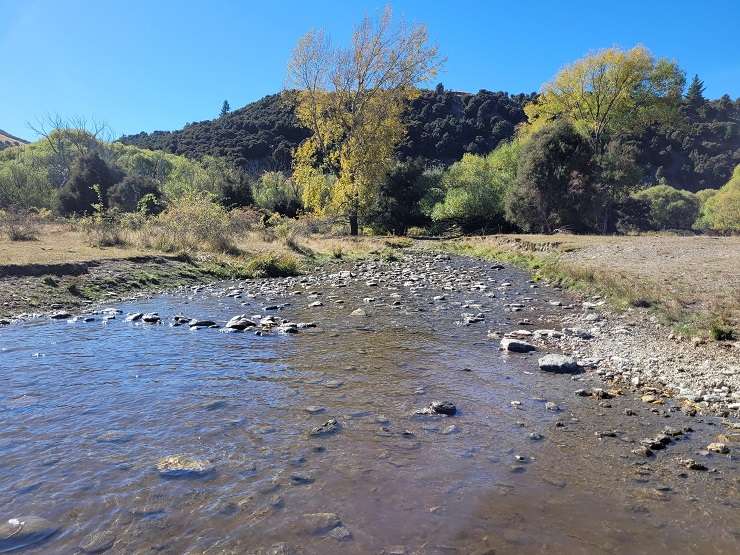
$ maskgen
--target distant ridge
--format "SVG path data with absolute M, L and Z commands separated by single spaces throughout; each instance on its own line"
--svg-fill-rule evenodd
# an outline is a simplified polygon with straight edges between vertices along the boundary
M 0 129 L 0 149 L 12 146 L 16 146 L 26 144 L 30 142 L 12 135 Z

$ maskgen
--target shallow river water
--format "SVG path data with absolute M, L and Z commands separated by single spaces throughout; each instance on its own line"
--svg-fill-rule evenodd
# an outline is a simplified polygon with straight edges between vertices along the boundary
M 35 514 L 58 525 L 58 532 L 25 550 L 29 553 L 77 553 L 91 534 L 104 532 L 109 553 L 424 553 L 740 553 L 740 506 L 736 457 L 696 455 L 722 431 L 719 418 L 689 418 L 664 406 L 658 415 L 628 393 L 605 402 L 573 396 L 576 388 L 600 385 L 594 377 L 547 374 L 537 370 L 537 354 L 502 353 L 485 330 L 511 331 L 526 316 L 538 327 L 555 327 L 563 309 L 548 302 L 562 294 L 547 287 L 531 288 L 525 274 L 466 259 L 444 260 L 420 255 L 405 262 L 352 266 L 353 277 L 319 274 L 311 277 L 223 284 L 117 305 L 124 312 L 108 323 L 41 320 L 0 329 L 0 520 Z M 315 321 L 318 327 L 291 334 L 226 333 L 167 326 L 167 318 L 178 314 L 224 322 L 237 313 L 273 315 L 295 321 Z M 165 478 L 156 471 L 159 458 L 180 453 L 209 460 L 214 470 L 201 477 Z M 666 426 L 692 429 L 651 460 L 630 453 L 641 438 L 654 436 Z M 437 400 L 454 402 L 459 412 L 454 416 L 418 416 L 413 411 Z M 163 325 L 125 322 L 125 313 L 156 311 L 163 317 Z M 313 438 L 308 431 L 334 417 L 340 426 L 336 433 Z M 710 471 L 687 471 L 674 460 L 683 457 L 700 458 Z M 459 326 L 463 312 L 484 313 L 484 321 Z M 525 298 L 523 312 L 507 312 L 504 307 Z M 225 296 L 230 287 L 240 287 L 241 295 Z M 615 430 L 617 437 L 599 437 L 599 432 Z M 291 303 L 268 313 L 265 306 Z M 359 306 L 367 316 L 349 316 Z M 318 298 L 324 306 L 308 306 Z M 638 416 L 624 416 L 628 407 Z

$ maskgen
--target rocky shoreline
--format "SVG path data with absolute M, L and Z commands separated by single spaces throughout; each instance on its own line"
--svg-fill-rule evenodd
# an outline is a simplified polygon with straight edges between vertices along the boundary
M 557 329 L 540 329 L 526 318 L 528 312 L 537 308 L 524 297 L 508 305 L 505 310 L 522 315 L 514 329 L 488 329 L 488 336 L 494 340 L 521 340 L 546 350 L 555 350 L 574 357 L 580 366 L 603 379 L 606 384 L 635 391 L 656 410 L 669 398 L 678 399 L 688 414 L 706 413 L 737 417 L 740 412 L 740 347 L 737 342 L 709 342 L 677 336 L 645 310 L 635 309 L 622 313 L 612 312 L 601 297 L 582 298 L 548 283 L 528 280 L 526 288 L 551 288 L 560 297 L 570 298 L 570 302 L 552 300 L 547 308 L 556 311 Z M 168 257 L 155 257 L 147 260 L 116 260 L 94 265 L 80 272 L 54 278 L 34 270 L 33 275 L 26 276 L 18 272 L 0 279 L 0 301 L 7 316 L 0 318 L 0 326 L 23 320 L 64 315 L 69 311 L 69 317 L 97 313 L 110 304 L 145 298 L 168 291 L 201 286 L 218 281 L 219 277 L 186 260 Z M 321 268 L 316 276 L 308 275 L 310 281 L 326 279 L 326 275 L 348 268 L 354 271 L 353 278 L 371 282 L 392 280 L 387 262 L 377 260 L 354 263 L 333 262 Z M 419 267 L 432 261 L 450 260 L 450 255 L 413 249 L 404 251 L 408 267 Z M 485 313 L 462 313 L 461 324 L 468 325 L 485 321 Z M 75 288 L 66 282 L 79 280 L 81 275 L 85 281 L 86 292 L 96 292 L 86 297 L 75 292 Z M 22 304 L 35 290 L 44 290 L 31 306 Z M 442 301 L 445 295 L 433 295 L 432 302 Z M 362 317 L 365 308 L 357 308 L 354 314 Z M 480 261 L 493 267 L 504 268 L 500 264 Z M 443 288 L 455 289 L 455 284 L 441 284 Z M 480 283 L 477 290 L 481 292 L 489 286 Z M 7 301 L 8 295 L 14 295 L 15 302 Z M 509 288 L 512 284 L 502 283 L 500 287 Z

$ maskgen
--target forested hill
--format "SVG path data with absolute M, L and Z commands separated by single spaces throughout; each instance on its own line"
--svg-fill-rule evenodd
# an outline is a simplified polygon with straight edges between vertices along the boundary
M 121 142 L 196 158 L 207 154 L 224 157 L 251 174 L 267 170 L 290 170 L 292 151 L 309 133 L 299 125 L 289 95 L 271 95 L 216 119 L 189 124 L 179 131 L 158 131 L 121 137 Z M 695 191 L 706 188 L 717 188 L 728 180 L 735 165 L 740 164 L 740 98 L 733 101 L 725 96 L 717 100 L 700 100 L 683 105 L 684 121 L 647 129 L 640 137 L 633 138 L 645 183 L 655 182 L 661 177 L 678 187 Z M 535 95 L 482 91 L 474 94 L 444 90 L 440 84 L 435 90 L 425 91 L 411 103 L 407 116 L 408 134 L 398 150 L 400 158 L 424 158 L 431 164 L 451 164 L 467 152 L 480 154 L 490 152 L 501 140 L 513 137 L 515 126 L 526 119 L 522 108 Z
M 172 132 L 158 131 L 121 137 L 120 141 L 142 147 L 195 157 L 207 154 L 226 157 L 243 169 L 254 172 L 273 169 L 290 170 L 292 149 L 308 136 L 308 131 L 300 127 L 294 113 L 294 105 L 289 94 L 268 96 L 219 118 L 186 125 L 184 129 Z M 422 157 L 433 163 L 449 164 L 461 158 L 465 152 L 486 153 L 493 149 L 500 140 L 512 137 L 515 126 L 526 119 L 522 107 L 532 95 L 511 95 L 501 92 L 480 91 L 476 94 L 446 91 L 441 86 L 433 91 L 425 91 L 411 103 L 407 116 L 408 136 L 399 149 L 400 157 Z
M 7 147 L 20 145 L 29 143 L 25 140 L 14 136 L 0 129 L 0 150 Z

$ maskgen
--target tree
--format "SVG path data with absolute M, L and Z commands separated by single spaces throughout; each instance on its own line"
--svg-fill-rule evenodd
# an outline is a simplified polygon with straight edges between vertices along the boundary
M 59 192 L 59 210 L 63 215 L 80 214 L 90 213 L 93 209 L 93 205 L 100 202 L 107 206 L 107 196 L 108 190 L 122 179 L 124 175 L 122 171 L 115 167 L 110 167 L 97 153 L 95 152 L 80 157 L 72 168 L 69 178 Z
M 627 51 L 612 47 L 589 55 L 562 69 L 551 82 L 545 84 L 537 99 L 524 108 L 531 127 L 535 130 L 555 119 L 566 119 L 580 132 L 590 139 L 595 149 L 600 150 L 609 140 L 640 129 L 653 122 L 665 120 L 669 116 L 676 113 L 685 83 L 685 76 L 675 63 L 664 59 L 655 60 L 647 49 L 641 46 L 637 46 Z
M 230 106 L 228 100 L 224 100 L 222 106 L 219 117 L 223 117 L 229 113 L 230 111 Z
M 691 229 L 699 214 L 700 203 L 695 194 L 688 191 L 675 189 L 664 182 L 634 194 L 635 199 L 647 201 L 650 205 L 650 214 L 654 227 L 661 230 L 672 229 Z
M 705 192 L 696 193 L 702 203 L 699 219 L 696 225 L 699 229 L 709 229 L 720 232 L 740 232 L 740 164 L 735 169 L 731 178 L 725 185 L 713 194 Z
M 422 160 L 417 159 L 403 162 L 396 162 L 379 188 L 377 205 L 373 209 L 374 214 L 373 221 L 381 230 L 390 232 L 397 235 L 405 235 L 409 227 L 418 226 L 423 226 L 429 223 L 429 219 L 421 210 L 420 201 L 435 184 L 435 173 L 426 169 Z
M 505 218 L 504 199 L 516 180 L 521 144 L 517 141 L 501 143 L 495 150 L 485 156 L 465 154 L 461 160 L 448 168 L 443 175 L 442 183 L 445 190 L 444 197 L 432 210 L 432 219 L 436 222 L 444 222 L 458 225 L 466 231 L 481 230 L 494 230 L 501 231 L 502 227 L 509 227 Z
M 705 88 L 703 81 L 699 79 L 698 75 L 695 75 L 687 90 L 686 99 L 688 106 L 695 110 L 705 103 L 706 100 L 703 95 Z
M 350 47 L 334 49 L 324 31 L 311 31 L 299 40 L 288 67 L 288 82 L 298 90 L 298 118 L 313 134 L 297 149 L 295 161 L 297 179 L 310 172 L 300 171 L 301 167 L 308 167 L 336 175 L 338 179 L 332 187 L 329 201 L 334 210 L 347 215 L 352 236 L 359 232 L 359 216 L 373 205 L 379 184 L 393 162 L 395 148 L 404 136 L 404 126 L 401 119 L 407 100 L 415 95 L 415 86 L 433 77 L 442 63 L 436 47 L 429 45 L 425 26 L 392 25 L 392 11 L 387 7 L 378 21 L 365 18 L 355 29 Z
M 301 208 L 301 200 L 299 192 L 294 181 L 290 178 L 283 175 L 282 172 L 265 172 L 253 186 L 252 192 L 256 206 L 272 212 L 276 212 L 291 217 L 295 217 Z
M 126 176 L 118 183 L 109 188 L 107 198 L 109 207 L 114 207 L 126 212 L 133 212 L 138 210 L 141 199 L 150 194 L 154 200 L 158 200 L 161 195 L 159 189 L 158 183 L 152 178 L 144 176 Z
M 596 227 L 597 214 L 596 197 L 593 182 L 593 147 L 570 123 L 561 120 L 550 124 L 533 134 L 528 142 L 522 146 L 515 184 L 508 194 L 506 200 L 507 218 L 525 231 L 549 233 L 563 227 L 574 232 L 590 231 Z

